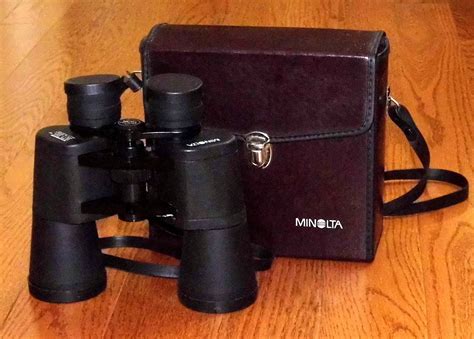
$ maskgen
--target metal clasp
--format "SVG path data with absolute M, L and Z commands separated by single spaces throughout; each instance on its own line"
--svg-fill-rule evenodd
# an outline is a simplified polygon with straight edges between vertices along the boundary
M 391 88 L 389 87 L 387 87 L 387 107 L 396 106 L 394 107 L 400 108 L 400 104 L 391 94 Z
M 268 134 L 259 131 L 255 131 L 249 133 L 245 135 L 245 143 L 250 155 L 250 161 L 255 167 L 263 169 L 268 167 L 272 159 L 272 146 L 270 142 L 270 138 Z

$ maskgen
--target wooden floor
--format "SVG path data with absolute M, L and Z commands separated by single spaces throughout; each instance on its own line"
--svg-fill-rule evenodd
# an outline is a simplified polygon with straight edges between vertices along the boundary
M 0 214 L 0 333 L 6 337 L 150 336 L 171 337 L 307 337 L 454 337 L 473 338 L 474 332 L 474 200 L 440 212 L 410 217 L 386 219 L 384 232 L 375 262 L 371 264 L 278 259 L 271 271 L 259 274 L 260 292 L 258 301 L 247 310 L 227 315 L 205 315 L 185 309 L 176 299 L 176 282 L 131 275 L 109 269 L 107 290 L 97 298 L 76 304 L 54 305 L 40 302 L 30 297 L 27 287 L 31 215 L 32 176 L 35 132 L 42 126 L 67 123 L 62 82 L 69 76 L 99 72 L 122 74 L 125 70 L 139 68 L 138 43 L 155 23 L 217 24 L 378 29 L 387 31 L 392 46 L 390 82 L 393 94 L 411 108 L 432 149 L 433 166 L 461 171 L 474 183 L 474 4 L 473 0 L 307 1 L 216 0 L 156 1 L 0 0 Z M 388 124 L 386 158 L 387 168 L 418 166 L 401 133 Z M 100 223 L 100 234 L 146 234 L 145 224 L 127 224 L 111 219 Z M 129 94 L 124 98 L 124 111 L 127 116 L 141 117 L 140 97 Z M 117 253 L 143 260 L 164 261 L 159 255 L 131 250 Z M 387 198 L 403 192 L 407 187 L 391 184 L 387 189 Z M 429 186 L 428 197 L 450 190 L 440 185 Z

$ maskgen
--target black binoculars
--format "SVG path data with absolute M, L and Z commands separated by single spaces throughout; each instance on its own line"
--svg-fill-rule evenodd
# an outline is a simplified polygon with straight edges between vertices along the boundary
M 210 313 L 223 313 L 242 309 L 252 304 L 257 298 L 256 266 L 247 228 L 245 204 L 241 186 L 238 159 L 238 145 L 236 137 L 226 131 L 201 128 L 200 124 L 204 109 L 202 98 L 202 80 L 190 75 L 169 73 L 150 77 L 144 87 L 145 122 L 135 119 L 121 119 L 121 95 L 127 88 L 137 92 L 141 87 L 141 81 L 137 76 L 95 75 L 72 78 L 65 82 L 69 125 L 42 128 L 36 135 L 33 200 L 33 214 L 29 288 L 31 294 L 40 300 L 56 303 L 76 302 L 96 296 L 106 288 L 106 265 L 132 272 L 178 279 L 178 297 L 185 306 L 198 311 Z M 153 229 L 164 228 L 177 234 L 179 249 L 173 253 L 181 259 L 179 266 L 166 266 L 136 262 L 102 253 L 103 248 L 130 246 L 159 250 L 157 245 L 136 237 L 113 237 L 99 239 L 95 220 L 114 215 L 125 221 L 148 220 Z

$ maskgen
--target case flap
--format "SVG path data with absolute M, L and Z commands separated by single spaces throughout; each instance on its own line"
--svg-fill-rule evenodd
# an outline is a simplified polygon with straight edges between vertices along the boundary
M 374 106 L 375 61 L 378 54 L 389 48 L 383 32 L 320 29 L 169 25 L 163 24 L 154 27 L 142 43 L 141 47 L 144 82 L 154 74 L 169 72 L 188 73 L 199 77 L 204 81 L 205 105 L 207 112 L 204 125 L 224 127 L 241 134 L 256 130 L 264 131 L 271 136 L 272 142 L 354 135 L 366 132 L 373 122 Z

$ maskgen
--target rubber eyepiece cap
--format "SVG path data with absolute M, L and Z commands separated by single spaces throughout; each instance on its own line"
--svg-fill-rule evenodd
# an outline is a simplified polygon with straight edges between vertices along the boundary
M 181 129 L 199 126 L 203 111 L 202 92 L 202 80 L 191 75 L 174 73 L 158 74 L 150 78 L 147 83 L 147 102 L 149 110 L 147 120 L 153 127 L 161 129 Z
M 120 76 L 109 74 L 94 75 L 82 76 L 69 79 L 64 83 L 64 88 L 67 95 L 67 106 L 69 121 L 72 126 L 84 127 L 96 129 L 105 126 L 113 124 L 120 119 L 121 109 L 121 104 L 120 97 L 126 88 Z

